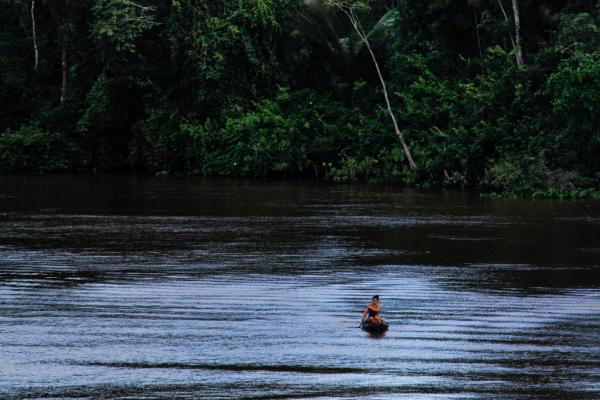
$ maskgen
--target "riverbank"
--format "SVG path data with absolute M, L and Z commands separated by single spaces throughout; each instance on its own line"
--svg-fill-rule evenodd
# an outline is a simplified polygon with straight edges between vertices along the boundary
M 69 172 L 60 168 L 56 171 L 43 168 L 33 172 L 0 172 L 0 176 L 5 175 L 16 176 L 42 176 L 47 175 L 70 176 L 87 175 L 97 177 L 108 177 L 115 175 L 133 177 L 188 178 L 194 179 L 211 178 L 245 181 L 279 181 L 300 182 L 316 182 L 322 185 L 343 185 L 366 184 L 370 186 L 388 186 L 407 189 L 417 189 L 427 191 L 443 191 L 462 192 L 466 194 L 496 198 L 553 199 L 570 200 L 585 199 L 600 200 L 600 188 L 580 186 L 569 180 L 561 182 L 560 186 L 545 186 L 531 187 L 523 186 L 516 189 L 502 191 L 486 190 L 481 188 L 477 189 L 452 185 L 434 185 L 429 182 L 407 181 L 396 177 L 391 179 L 382 179 L 378 177 L 363 177 L 342 174 L 341 170 L 331 167 L 332 172 L 321 175 L 317 172 L 316 174 L 288 176 L 275 175 L 255 176 L 251 177 L 240 175 L 216 175 L 210 176 L 187 174 L 170 174 L 165 171 L 152 174 L 129 171 L 122 171 L 112 172 L 108 171 L 100 172 L 81 171 Z

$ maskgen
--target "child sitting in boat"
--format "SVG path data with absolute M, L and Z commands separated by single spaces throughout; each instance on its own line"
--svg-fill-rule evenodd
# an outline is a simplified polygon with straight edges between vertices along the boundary
M 372 302 L 366 306 L 361 318 L 362 321 L 365 321 L 365 318 L 368 314 L 368 323 L 375 324 L 382 323 L 381 317 L 380 315 L 381 307 L 379 303 L 379 295 L 372 296 Z

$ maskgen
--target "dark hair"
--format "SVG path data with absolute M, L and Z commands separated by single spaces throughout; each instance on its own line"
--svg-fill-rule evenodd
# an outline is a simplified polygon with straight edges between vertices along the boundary
M 379 295 L 374 295 L 372 298 L 372 300 L 375 299 L 379 300 Z

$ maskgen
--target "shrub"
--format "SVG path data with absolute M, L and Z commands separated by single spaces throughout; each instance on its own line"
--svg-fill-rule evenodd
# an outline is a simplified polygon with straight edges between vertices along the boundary
M 534 188 L 546 188 L 549 172 L 542 159 L 526 156 L 517 157 L 516 155 L 503 158 L 497 162 L 492 163 L 485 171 L 481 184 L 484 189 L 493 190 L 499 192 L 507 192 L 521 194 L 531 193 Z
M 63 134 L 43 131 L 38 125 L 32 123 L 22 125 L 17 131 L 8 130 L 0 135 L 0 170 L 11 172 L 23 171 L 36 172 L 48 172 L 66 170 L 72 167 L 71 163 L 76 159 L 76 146 L 68 141 Z

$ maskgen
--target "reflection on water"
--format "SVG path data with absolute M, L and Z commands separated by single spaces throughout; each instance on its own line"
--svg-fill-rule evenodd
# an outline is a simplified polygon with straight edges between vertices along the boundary
M 487 199 L 452 193 L 427 193 L 372 186 L 321 186 L 311 183 L 106 177 L 0 177 L 0 397 L 4 399 L 58 398 L 105 399 L 241 398 L 382 399 L 599 399 L 600 393 L 600 206 L 596 203 Z M 389 331 L 377 338 L 358 328 L 362 310 L 373 294 L 380 294 Z

